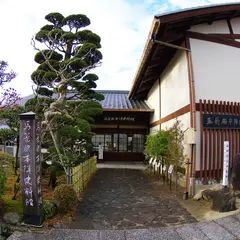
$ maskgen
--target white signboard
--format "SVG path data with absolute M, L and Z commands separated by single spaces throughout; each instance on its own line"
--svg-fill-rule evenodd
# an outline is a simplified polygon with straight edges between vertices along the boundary
M 156 160 L 155 158 L 152 164 L 154 166 L 156 164 Z
M 223 171 L 223 186 L 228 186 L 228 179 L 229 171 L 228 173 L 229 165 L 229 141 L 224 141 L 224 156 Z
M 103 159 L 103 145 L 99 144 L 98 153 L 98 159 Z
M 170 165 L 168 171 L 169 174 L 172 174 L 173 170 L 173 165 Z

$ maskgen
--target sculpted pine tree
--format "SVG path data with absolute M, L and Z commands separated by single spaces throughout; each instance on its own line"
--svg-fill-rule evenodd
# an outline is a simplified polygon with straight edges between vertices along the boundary
M 89 17 L 81 14 L 73 15 L 66 17 L 59 13 L 50 13 L 45 18 L 49 23 L 41 28 L 32 40 L 32 43 L 37 53 L 34 60 L 39 64 L 38 68 L 32 73 L 31 78 L 36 85 L 36 98 L 27 103 L 25 107 L 34 106 L 37 104 L 40 115 L 43 110 L 43 130 L 50 135 L 54 147 L 49 147 L 50 157 L 57 161 L 63 166 L 66 173 L 69 166 L 71 166 L 86 153 L 86 147 L 91 137 L 91 129 L 90 125 L 93 120 L 94 115 L 101 113 L 102 109 L 97 100 L 103 100 L 103 96 L 97 93 L 92 89 L 96 88 L 96 82 L 99 77 L 90 71 L 101 64 L 102 55 L 100 51 L 100 37 L 96 34 L 89 30 L 85 29 L 90 23 Z M 37 47 L 37 42 L 40 42 L 40 46 L 45 46 L 44 49 Z

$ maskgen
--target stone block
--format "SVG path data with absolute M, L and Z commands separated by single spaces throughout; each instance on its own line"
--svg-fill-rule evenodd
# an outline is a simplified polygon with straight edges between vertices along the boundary
M 236 218 L 232 216 L 228 216 L 228 217 L 221 218 L 216 220 L 213 220 L 218 224 L 222 226 L 222 227 L 226 229 L 235 236 L 239 238 L 240 238 L 240 227 L 239 229 L 240 224 L 239 220 Z
M 174 228 L 168 228 L 164 227 L 166 228 L 150 228 L 149 230 L 152 234 L 153 239 L 156 240 L 181 240 L 180 236 L 179 235 L 175 230 Z
M 6 223 L 9 224 L 15 225 L 21 222 L 22 220 L 22 215 L 19 214 L 15 212 L 8 212 L 10 213 L 6 213 L 3 218 Z
M 151 233 L 148 229 L 135 229 L 133 230 L 126 230 L 126 240 L 153 240 L 153 237 Z
M 59 237 L 63 237 L 65 239 L 69 239 L 90 240 L 98 240 L 99 238 L 99 231 L 95 230 L 82 230 L 66 229 L 62 229 L 64 230 L 57 229 L 52 231 L 51 234 L 52 235 Z
M 197 227 L 210 239 L 213 240 L 231 240 L 235 238 L 231 233 L 224 228 L 217 224 L 216 222 L 212 221 L 210 222 L 198 223 Z
M 175 229 L 178 234 L 179 234 L 180 238 L 180 239 L 187 240 L 209 240 L 203 232 L 198 228 L 196 224 L 187 224 L 180 227 L 176 227 Z
M 123 240 L 127 239 L 125 237 L 125 231 L 123 230 L 108 230 L 110 231 L 104 230 L 106 231 L 100 231 L 100 240 Z
M 227 212 L 236 210 L 236 198 L 234 194 L 228 191 L 230 190 L 226 189 L 223 189 L 215 192 L 217 193 L 215 195 L 214 193 L 212 200 L 211 209 L 216 211 L 223 212 Z

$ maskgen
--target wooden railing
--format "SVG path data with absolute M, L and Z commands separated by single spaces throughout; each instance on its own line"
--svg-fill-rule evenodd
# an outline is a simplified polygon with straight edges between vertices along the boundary
M 86 187 L 89 181 L 96 171 L 96 166 L 97 160 L 95 156 L 77 166 L 71 169 L 71 183 L 78 196 L 81 194 Z

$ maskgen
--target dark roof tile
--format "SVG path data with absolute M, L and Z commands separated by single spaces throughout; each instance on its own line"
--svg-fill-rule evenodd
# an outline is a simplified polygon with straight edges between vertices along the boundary
M 128 97 L 129 91 L 111 90 L 96 90 L 96 92 L 103 94 L 105 98 L 104 100 L 100 102 L 102 106 L 105 111 L 113 111 L 117 110 L 122 111 L 126 110 L 127 111 L 136 111 L 149 112 L 153 112 L 153 110 L 149 107 L 145 101 L 129 99 Z M 24 105 L 29 99 L 34 98 L 34 94 L 24 97 L 19 101 L 19 105 Z

